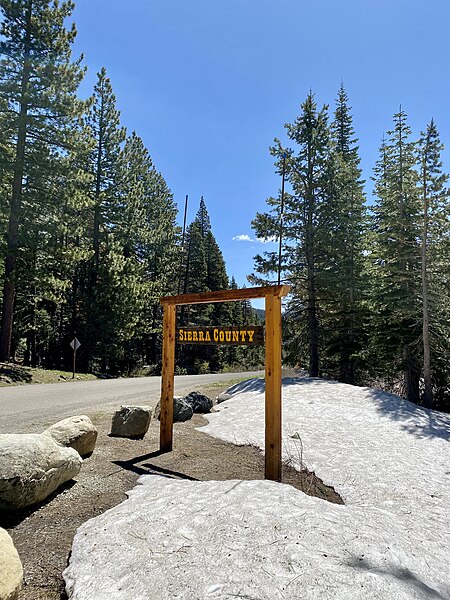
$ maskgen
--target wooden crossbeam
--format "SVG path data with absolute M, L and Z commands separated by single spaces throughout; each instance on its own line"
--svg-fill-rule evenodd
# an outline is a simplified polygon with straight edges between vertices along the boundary
M 160 303 L 164 305 L 168 304 L 179 305 L 210 303 L 245 300 L 260 298 L 264 298 L 268 295 L 279 297 L 285 297 L 289 292 L 290 286 L 286 285 L 275 285 L 271 286 L 266 286 L 250 288 L 214 291 L 212 292 L 204 292 L 193 294 L 185 294 L 173 296 L 160 297 Z
M 160 450 L 166 452 L 172 450 L 173 432 L 173 408 L 176 319 L 176 306 L 181 305 L 246 300 L 257 298 L 265 298 L 266 317 L 265 328 L 266 359 L 265 364 L 265 478 L 277 481 L 281 480 L 282 434 L 281 377 L 281 342 L 282 338 L 281 323 L 281 298 L 289 293 L 290 287 L 286 285 L 275 285 L 237 290 L 227 290 L 162 297 L 160 301 L 164 308 L 163 335 L 161 402 L 160 427 Z

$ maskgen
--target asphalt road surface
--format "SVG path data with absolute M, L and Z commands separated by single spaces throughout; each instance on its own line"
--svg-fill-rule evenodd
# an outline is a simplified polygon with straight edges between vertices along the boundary
M 142 378 L 128 378 L 105 380 L 79 381 L 49 384 L 20 385 L 8 387 L 0 387 L 0 433 L 13 433 L 20 432 L 33 426 L 45 428 L 50 424 L 68 416 L 88 413 L 109 405 L 136 404 L 144 403 L 153 406 L 159 401 L 161 382 L 161 377 L 144 377 Z M 263 371 L 229 374 L 184 375 L 175 377 L 175 394 L 179 395 L 193 390 L 202 385 L 244 377 L 249 378 L 263 376 Z

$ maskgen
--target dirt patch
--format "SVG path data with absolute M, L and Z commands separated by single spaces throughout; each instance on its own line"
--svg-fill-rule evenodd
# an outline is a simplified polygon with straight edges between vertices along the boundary
M 153 421 L 144 440 L 137 440 L 109 437 L 112 413 L 91 415 L 99 431 L 96 448 L 92 456 L 86 459 L 79 475 L 42 504 L 29 510 L 9 514 L 6 518 L 2 517 L 2 526 L 9 530 L 23 563 L 24 571 L 24 587 L 19 600 L 58 600 L 65 597 L 62 573 L 67 564 L 73 538 L 78 527 L 84 522 L 125 500 L 127 491 L 133 488 L 139 476 L 143 474 L 155 474 L 175 478 L 199 480 L 260 479 L 264 478 L 264 458 L 259 449 L 249 446 L 238 446 L 220 441 L 194 429 L 206 423 L 202 416 L 195 415 L 191 421 L 174 425 L 174 451 L 166 454 L 159 454 L 159 421 Z M 283 469 L 283 481 L 311 495 L 342 504 L 342 500 L 334 490 L 326 485 L 312 473 L 304 472 L 300 473 L 286 464 Z M 215 396 L 220 391 L 214 386 Z

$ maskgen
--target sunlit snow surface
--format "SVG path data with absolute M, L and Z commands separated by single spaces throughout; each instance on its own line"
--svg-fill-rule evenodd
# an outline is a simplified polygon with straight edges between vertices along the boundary
M 127 501 L 83 525 L 77 533 L 65 578 L 70 600 L 228 599 L 243 598 L 252 600 L 281 599 L 378 600 L 450 599 L 449 569 L 450 561 L 450 416 L 421 409 L 399 398 L 369 389 L 310 379 L 286 380 L 283 389 L 284 454 L 292 461 L 302 458 L 305 465 L 340 493 L 347 504 L 341 507 L 303 494 L 289 486 L 263 481 L 202 482 L 173 480 L 151 475 L 142 477 Z M 233 398 L 218 406 L 219 413 L 208 415 L 209 424 L 201 430 L 233 443 L 249 443 L 264 447 L 264 395 L 261 381 L 238 385 Z

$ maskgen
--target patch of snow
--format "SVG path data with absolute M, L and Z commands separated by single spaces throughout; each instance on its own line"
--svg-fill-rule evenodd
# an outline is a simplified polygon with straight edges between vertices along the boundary
M 327 484 L 333 486 L 346 502 L 345 511 L 354 516 L 364 516 L 363 524 L 355 520 L 354 535 L 381 532 L 386 536 L 386 545 L 397 553 L 396 569 L 405 571 L 405 577 L 417 578 L 424 586 L 421 597 L 450 598 L 449 572 L 450 552 L 450 416 L 418 407 L 394 395 L 367 388 L 363 388 L 318 379 L 301 378 L 283 381 L 283 457 L 300 466 L 300 459 Z M 238 444 L 250 443 L 264 449 L 264 387 L 262 379 L 243 384 L 245 391 L 239 394 L 239 385 L 234 388 L 235 396 L 217 407 L 217 412 L 206 416 L 210 424 L 200 430 L 221 439 Z
M 200 599 L 231 600 L 237 598 L 265 600 L 450 600 L 448 569 L 450 562 L 450 416 L 422 409 L 391 395 L 364 388 L 307 378 L 283 382 L 284 456 L 300 463 L 300 436 L 304 463 L 345 498 L 345 507 L 307 496 L 290 486 L 267 481 L 183 481 L 148 475 L 142 477 L 125 502 L 82 525 L 76 534 L 69 566 L 63 574 L 70 600 L 195 600 Z M 219 412 L 206 415 L 209 424 L 201 430 L 230 442 L 264 445 L 264 385 L 260 380 L 237 385 L 234 397 L 217 407 Z
M 70 600 L 161 600 L 178 599 L 193 600 L 207 598 L 222 600 L 241 598 L 264 600 L 302 599 L 307 600 L 385 600 L 389 599 L 410 600 L 440 597 L 437 582 L 412 570 L 415 561 L 409 556 L 409 548 L 395 541 L 402 538 L 402 525 L 391 515 L 384 516 L 388 529 L 367 527 L 365 509 L 352 510 L 304 495 L 290 486 L 267 481 L 191 482 L 148 475 L 142 477 L 127 501 L 82 525 L 75 538 L 69 567 L 63 572 Z

